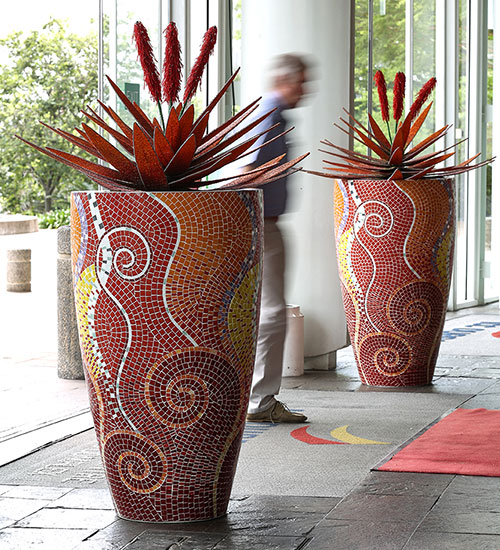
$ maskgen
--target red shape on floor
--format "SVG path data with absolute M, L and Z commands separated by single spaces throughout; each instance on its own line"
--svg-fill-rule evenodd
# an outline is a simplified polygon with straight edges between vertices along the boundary
M 496 338 L 500 338 L 500 331 L 492 333 L 492 336 Z
M 292 437 L 298 440 L 311 445 L 328 445 L 332 444 L 337 445 L 342 445 L 346 443 L 328 440 L 310 435 L 307 431 L 309 426 L 306 426 L 293 430 L 290 434 Z
M 500 410 L 480 409 L 458 409 L 444 418 L 396 454 L 378 470 L 393 471 L 439 473 L 500 477 Z

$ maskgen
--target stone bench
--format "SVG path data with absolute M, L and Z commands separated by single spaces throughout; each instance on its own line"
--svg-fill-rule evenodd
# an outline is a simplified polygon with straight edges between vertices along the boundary
M 6 235 L 26 233 L 37 232 L 38 230 L 38 218 L 34 216 L 0 214 L 0 235 Z

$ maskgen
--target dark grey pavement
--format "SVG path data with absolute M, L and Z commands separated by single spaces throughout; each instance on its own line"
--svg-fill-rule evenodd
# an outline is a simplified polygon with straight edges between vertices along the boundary
M 122 520 L 116 517 L 103 474 L 89 414 L 84 381 L 58 380 L 56 367 L 55 310 L 39 305 L 50 302 L 50 288 L 41 280 L 51 281 L 51 269 L 34 268 L 33 293 L 16 298 L 0 290 L 2 327 L 9 339 L 0 341 L 0 549 L 154 550 L 159 549 L 216 550 L 427 549 L 500 549 L 500 478 L 430 474 L 382 472 L 372 470 L 399 447 L 444 414 L 457 407 L 500 409 L 500 366 L 494 338 L 486 347 L 474 348 L 461 336 L 460 345 L 443 345 L 434 383 L 429 387 L 384 389 L 361 386 L 350 349 L 339 351 L 336 372 L 309 372 L 301 377 L 284 379 L 282 396 L 292 408 L 304 410 L 309 417 L 308 435 L 331 439 L 330 430 L 348 426 L 347 433 L 354 436 L 347 445 L 308 445 L 295 439 L 291 433 L 297 426 L 247 425 L 228 515 L 215 521 L 187 524 L 155 525 Z M 456 334 L 479 316 L 487 322 L 497 322 L 500 316 L 498 304 L 448 315 Z M 36 238 L 55 246 L 51 232 Z M 15 309 L 10 321 L 6 320 L 6 307 Z M 27 307 L 31 317 L 27 322 L 21 309 Z

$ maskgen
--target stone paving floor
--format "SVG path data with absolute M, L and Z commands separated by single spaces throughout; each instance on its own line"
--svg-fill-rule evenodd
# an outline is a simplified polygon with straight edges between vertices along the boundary
M 283 496 L 246 493 L 233 495 L 227 516 L 214 521 L 189 524 L 157 525 L 126 521 L 116 517 L 107 488 L 38 486 L 35 479 L 28 485 L 4 484 L 0 467 L 0 546 L 1 550 L 35 548 L 89 550 L 154 550 L 158 549 L 207 550 L 256 549 L 260 550 L 399 549 L 409 550 L 440 549 L 500 549 L 500 478 L 370 471 L 351 491 L 341 497 Z M 465 398 L 462 406 L 500 408 L 500 365 L 495 357 L 470 356 L 441 356 L 435 383 L 430 387 L 398 389 L 423 397 L 429 393 L 461 394 Z M 380 388 L 368 388 L 359 384 L 348 351 L 340 352 L 337 372 L 309 372 L 302 377 L 284 379 L 284 387 L 297 391 L 319 389 L 323 391 L 340 392 L 394 391 Z M 474 376 L 475 369 L 483 369 L 485 358 L 488 366 L 487 375 Z M 297 476 L 303 466 L 297 463 Z
M 498 549 L 500 540 L 500 479 L 465 476 L 382 472 L 373 472 L 345 498 L 311 497 L 233 496 L 227 516 L 213 521 L 189 524 L 157 525 L 126 521 L 116 517 L 106 489 L 63 489 L 55 487 L 17 486 L 0 486 L 0 549 L 42 548 L 86 550 L 165 550 L 169 549 L 198 550 L 233 550 L 259 549 L 263 550 L 398 549 L 412 550 L 433 549 Z
M 0 550 L 39 548 L 53 550 L 247 550 L 361 550 L 500 549 L 500 478 L 468 476 L 367 471 L 353 487 L 340 496 L 257 494 L 250 485 L 242 492 L 233 494 L 227 516 L 213 521 L 188 524 L 158 525 L 126 521 L 117 517 L 107 489 L 90 485 L 82 487 L 40 484 L 35 476 L 25 482 L 7 483 L 1 465 L 10 462 L 9 467 L 25 468 L 24 449 L 9 447 L 9 452 L 19 452 L 16 459 L 5 458 L 9 442 L 23 439 L 33 452 L 38 447 L 57 448 L 59 437 L 68 446 L 89 429 L 83 381 L 62 381 L 55 377 L 54 329 L 52 320 L 32 321 L 29 330 L 37 329 L 36 341 L 48 344 L 32 350 L 22 342 L 26 340 L 22 316 L 16 311 L 15 322 L 7 323 L 0 313 L 10 340 L 0 351 Z M 339 352 L 337 370 L 328 372 L 308 372 L 302 377 L 284 379 L 284 389 L 296 396 L 316 391 L 331 392 L 332 399 L 347 392 L 395 392 L 411 394 L 414 402 L 423 401 L 428 394 L 460 396 L 461 407 L 500 409 L 500 363 L 495 355 L 481 355 L 478 349 L 465 350 L 467 354 L 440 354 L 433 385 L 423 388 L 369 388 L 360 384 L 348 349 Z M 471 314 L 499 315 L 498 303 L 487 307 L 450 314 L 450 318 Z M 20 299 L 36 309 L 37 300 L 46 300 L 35 284 L 33 294 Z M 303 468 L 314 469 L 314 463 L 297 463 L 293 471 L 298 478 Z M 34 460 L 43 449 L 28 456 Z M 55 432 L 42 432 L 51 427 Z

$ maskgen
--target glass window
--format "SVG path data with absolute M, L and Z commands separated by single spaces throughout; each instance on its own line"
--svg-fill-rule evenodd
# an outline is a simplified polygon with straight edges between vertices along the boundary
M 493 177 L 493 164 L 486 167 L 486 189 L 484 219 L 484 267 L 483 271 L 484 279 L 484 297 L 486 301 L 496 298 L 498 295 L 498 291 L 494 284 L 497 279 L 495 271 L 496 263 L 493 257 L 493 251 L 497 249 L 496 236 L 492 231 L 493 197 L 493 189 L 492 185 Z M 494 95 L 493 90 L 495 53 L 494 42 L 496 37 L 493 0 L 489 0 L 488 5 L 488 24 L 487 47 L 487 93 L 486 122 L 486 158 L 491 158 L 493 155 L 493 113 Z
M 474 228 L 473 224 L 474 212 L 470 210 L 472 200 L 468 174 L 462 174 L 456 177 L 456 189 L 457 217 L 455 255 L 456 301 L 457 305 L 464 304 L 475 299 L 474 246 L 473 236 Z M 469 135 L 469 87 L 470 83 L 469 72 L 470 34 L 469 4 L 468 0 L 458 0 L 458 104 L 455 136 L 458 141 Z M 456 148 L 457 161 L 462 162 L 469 157 L 468 143 L 466 140 Z
M 412 61 L 413 71 L 413 75 L 412 79 L 413 83 L 413 100 L 420 89 L 428 80 L 436 75 L 436 5 L 435 0 L 413 0 L 413 56 Z M 419 134 L 422 139 L 429 135 L 435 131 L 435 124 L 436 106 L 433 105 Z M 445 148 L 444 138 L 442 138 L 434 146 L 434 150 L 440 150 Z M 438 82 L 437 86 L 445 86 L 445 82 Z

